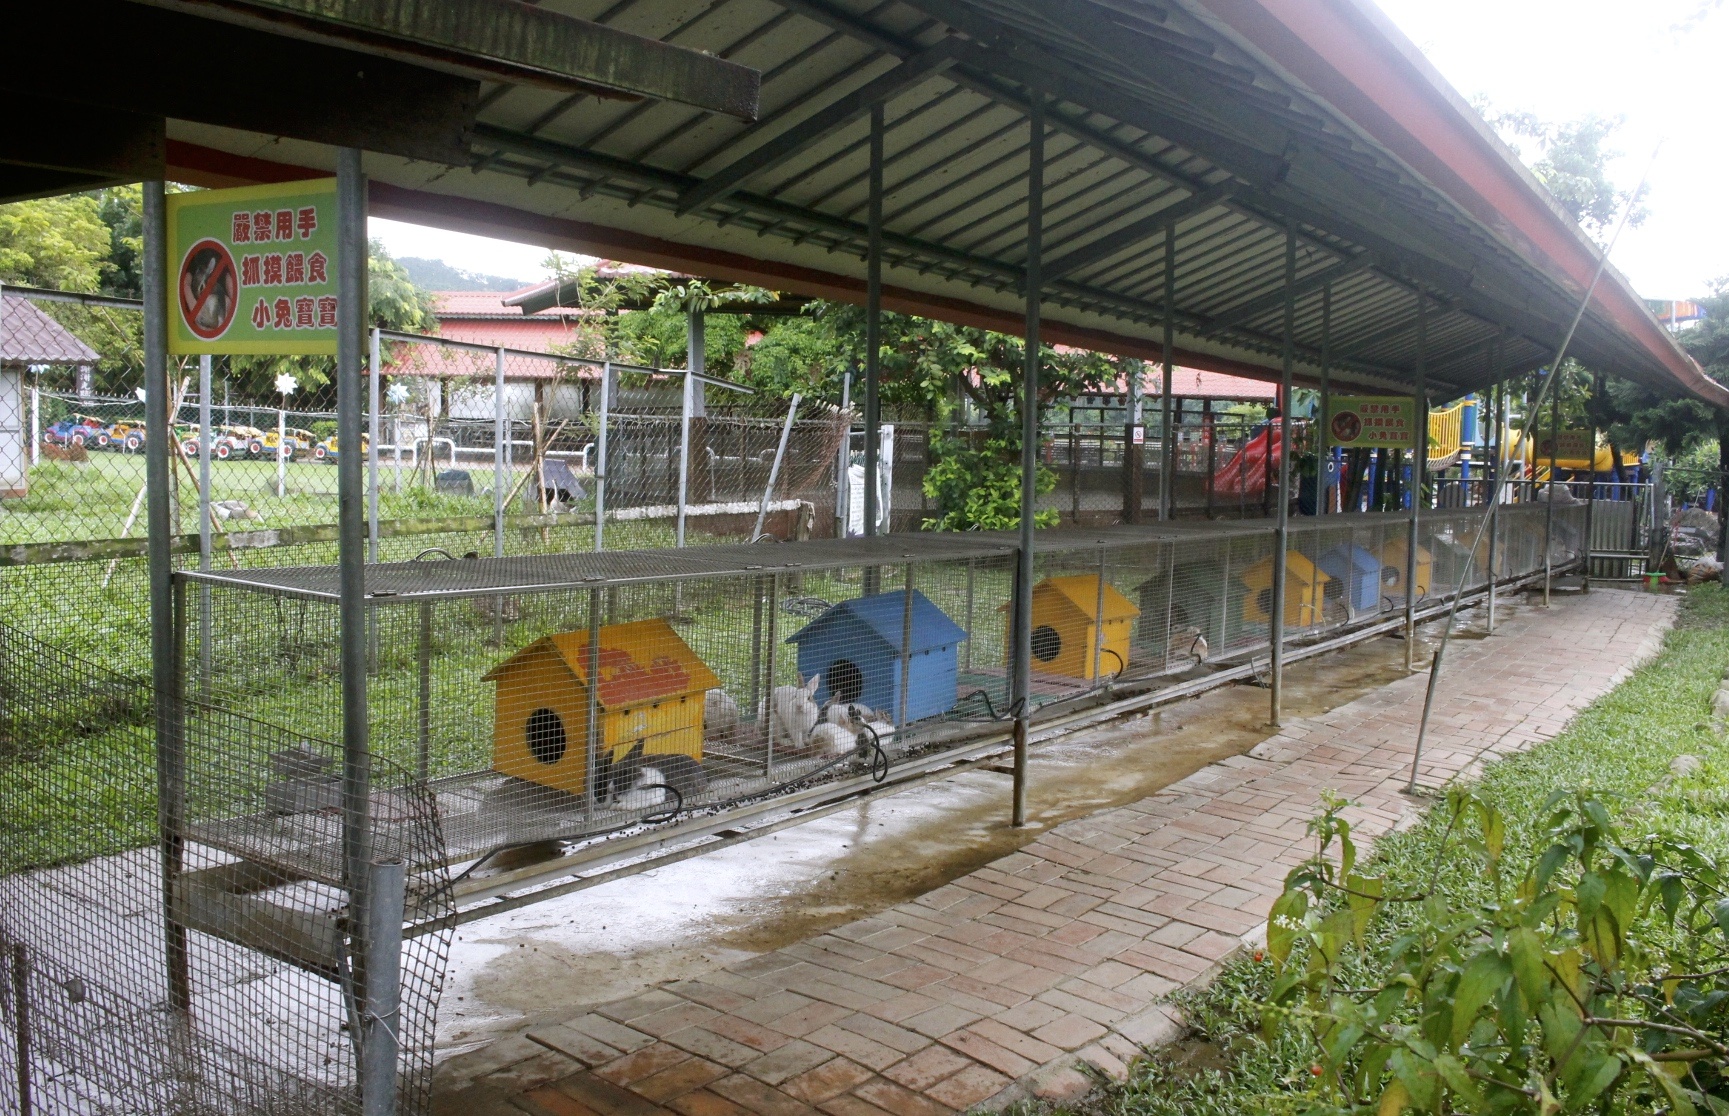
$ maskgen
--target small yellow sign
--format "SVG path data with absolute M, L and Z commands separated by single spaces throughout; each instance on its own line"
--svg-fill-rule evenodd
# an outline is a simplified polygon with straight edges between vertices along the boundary
M 166 198 L 169 351 L 176 354 L 335 355 L 337 344 L 337 180 L 319 179 L 232 189 L 173 193 Z
M 1331 396 L 1329 400 L 1325 434 L 1328 445 L 1346 448 L 1380 448 L 1411 449 L 1416 447 L 1417 419 L 1415 398 L 1401 396 Z

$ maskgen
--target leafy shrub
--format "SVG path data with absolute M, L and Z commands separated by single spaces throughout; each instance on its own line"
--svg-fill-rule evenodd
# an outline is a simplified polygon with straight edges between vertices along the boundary
M 1384 877 L 1363 874 L 1339 800 L 1310 826 L 1320 844 L 1316 855 L 1291 872 L 1269 918 L 1267 953 L 1276 973 L 1262 1018 L 1267 1035 L 1305 1033 L 1318 1052 L 1317 1085 L 1303 1110 L 1312 1114 L 1470 1113 L 1521 1116 L 1580 1111 L 1729 1114 L 1729 885 L 1724 864 L 1673 836 L 1627 837 L 1600 795 L 1585 791 L 1555 792 L 1542 807 L 1548 821 L 1539 852 L 1522 871 L 1505 870 L 1506 817 L 1474 791 L 1454 790 L 1445 802 L 1447 825 L 1426 890 L 1387 895 Z M 1489 886 L 1471 909 L 1452 909 L 1436 885 L 1446 864 L 1463 856 L 1477 864 Z M 1403 933 L 1370 937 L 1370 926 L 1397 905 L 1415 912 Z
M 953 440 L 943 444 L 923 479 L 924 494 L 936 501 L 939 516 L 925 521 L 924 529 L 949 531 L 1014 529 L 1019 526 L 1021 471 L 1018 442 L 992 438 L 972 447 Z M 1041 464 L 1037 470 L 1036 492 L 1042 495 L 1055 489 L 1056 474 Z M 1035 527 L 1055 526 L 1060 514 L 1052 508 L 1034 514 Z

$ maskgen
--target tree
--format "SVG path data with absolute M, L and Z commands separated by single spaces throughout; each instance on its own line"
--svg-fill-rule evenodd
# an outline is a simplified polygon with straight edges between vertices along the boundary
M 1623 120 L 1590 115 L 1567 123 L 1545 122 L 1528 112 L 1497 112 L 1481 101 L 1477 108 L 1523 160 L 1562 208 L 1598 242 L 1608 236 L 1632 192 L 1618 189 L 1608 175 L 1607 165 L 1621 154 L 1605 146 Z M 1632 226 L 1642 223 L 1648 212 L 1636 203 L 1628 219 Z

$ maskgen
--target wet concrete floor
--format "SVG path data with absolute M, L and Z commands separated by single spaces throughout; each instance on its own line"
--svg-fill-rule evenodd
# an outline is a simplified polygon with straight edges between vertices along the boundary
M 848 808 L 780 833 L 458 928 L 438 1025 L 438 1055 L 445 1058 L 535 1023 L 566 1019 L 593 1005 L 633 995 L 663 981 L 692 978 L 726 963 L 786 945 L 913 898 L 1009 853 L 1061 822 L 1143 798 L 1215 761 L 1245 752 L 1270 735 L 1268 691 L 1239 684 L 1035 746 L 1029 765 L 1029 825 L 1017 830 L 1008 825 L 1010 775 L 981 767 Z M 1287 666 L 1284 702 L 1287 719 L 1322 714 L 1405 675 L 1403 639 L 1379 637 Z M 1481 620 L 1470 611 L 1453 638 L 1480 638 Z M 1419 638 L 1418 661 L 1427 662 L 1438 624 Z

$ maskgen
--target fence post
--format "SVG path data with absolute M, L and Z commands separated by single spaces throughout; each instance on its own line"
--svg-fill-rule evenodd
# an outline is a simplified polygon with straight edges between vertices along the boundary
M 1503 435 L 1506 415 L 1506 385 L 1501 383 L 1491 387 L 1494 424 L 1492 435 L 1494 444 L 1493 463 L 1490 483 L 1487 487 L 1487 494 L 1491 504 L 1488 517 L 1486 631 L 1490 636 L 1494 633 L 1496 614 L 1498 543 L 1501 481 L 1506 467 L 1504 439 Z
M 405 863 L 398 858 L 372 860 L 369 866 L 366 940 L 364 1038 L 361 1047 L 360 1084 L 363 1116 L 393 1116 L 397 1110 L 397 1067 L 400 1043 L 400 961 L 405 898 Z
M 370 1002 L 366 968 L 372 958 L 366 939 L 371 935 L 369 894 L 372 874 L 371 782 L 367 685 L 367 610 L 365 598 L 364 480 L 358 448 L 362 431 L 362 347 L 365 338 L 366 220 L 366 185 L 359 149 L 343 148 L 337 152 L 338 324 L 336 372 L 338 445 L 351 448 L 338 456 L 339 653 L 342 727 L 342 851 L 349 915 L 362 939 L 354 949 L 353 1012 L 358 1017 Z M 363 1024 L 359 1039 L 362 1090 L 371 1087 L 364 1070 L 372 1056 L 373 1028 Z M 372 1108 L 374 1097 L 363 1094 L 362 1103 L 368 1113 L 391 1111 Z M 386 1100 L 394 1104 L 394 1089 Z
M 1031 640 L 1034 563 L 1034 532 L 1039 432 L 1038 384 L 1040 361 L 1045 114 L 1044 93 L 1034 93 L 1029 116 L 1029 168 L 1027 192 L 1027 249 L 1025 267 L 1024 369 L 1021 396 L 1021 478 L 1019 505 L 1019 546 L 1013 597 L 1013 637 L 1008 668 L 1013 681 L 1012 704 L 1015 714 L 1013 733 L 1013 776 L 1011 823 L 1016 828 L 1026 825 L 1027 764 L 1031 709 Z
M 368 527 L 369 560 L 376 564 L 379 560 L 379 541 L 378 446 L 380 434 L 380 415 L 382 396 L 380 381 L 381 347 L 380 330 L 375 327 L 370 333 L 369 356 L 369 409 L 367 457 Z M 339 456 L 342 449 L 338 442 Z
M 211 459 L 213 446 L 211 434 L 211 381 L 212 359 L 209 354 L 202 354 L 199 361 L 199 490 L 198 494 L 199 570 L 206 573 L 211 569 L 212 545 Z M 212 638 L 211 595 L 210 586 L 206 583 L 200 586 L 200 685 L 202 693 L 208 698 L 211 685 L 212 656 L 211 643 Z
M 681 410 L 677 495 L 675 545 L 681 548 L 685 546 L 686 528 L 686 517 L 689 471 L 688 461 L 693 398 L 694 376 L 688 372 L 683 378 Z
M 1174 338 L 1176 242 L 1176 222 L 1169 222 L 1165 229 L 1163 263 L 1163 293 L 1161 349 L 1162 382 L 1161 387 L 1160 432 L 1159 516 L 1161 523 L 1170 519 L 1174 511 L 1174 475 L 1175 457 L 1173 441 Z
M 595 460 L 592 468 L 595 486 L 595 525 L 594 548 L 596 552 L 604 550 L 604 524 L 607 478 L 607 456 L 613 374 L 610 360 L 604 363 L 600 402 L 599 423 L 595 444 Z
M 1269 619 L 1270 663 L 1270 722 L 1276 728 L 1282 724 L 1282 705 L 1284 616 L 1287 592 L 1287 566 L 1291 436 L 1290 406 L 1293 392 L 1295 309 L 1296 235 L 1294 225 L 1286 228 L 1282 344 L 1282 376 L 1280 389 L 1278 429 L 1278 503 L 1276 516 L 1275 547 L 1272 564 L 1272 606 Z M 1267 461 L 1272 462 L 1273 431 L 1269 428 Z
M 1420 510 L 1423 500 L 1423 482 L 1428 450 L 1428 404 L 1426 386 L 1426 296 L 1420 286 L 1417 291 L 1417 359 L 1414 407 L 1416 415 L 1415 447 L 1413 451 L 1410 481 L 1405 591 L 1405 658 L 1407 671 L 1415 671 L 1416 614 Z
M 15 1034 L 16 1076 L 20 1106 L 19 1116 L 32 1116 L 33 1108 L 31 1062 L 31 1029 L 28 979 L 29 973 L 29 961 L 26 945 L 21 942 L 10 945 L 10 976 Z
M 1550 607 L 1551 599 L 1554 498 L 1557 475 L 1559 420 L 1559 383 L 1550 393 L 1551 399 L 1550 448 L 1548 482 L 1545 493 L 1546 503 L 1544 530 L 1543 581 L 1543 604 L 1545 608 Z M 1550 371 L 1548 375 L 1559 375 L 1559 368 Z

